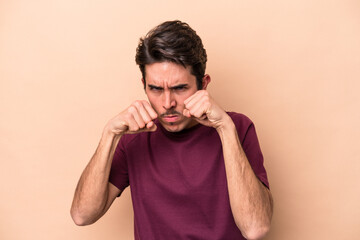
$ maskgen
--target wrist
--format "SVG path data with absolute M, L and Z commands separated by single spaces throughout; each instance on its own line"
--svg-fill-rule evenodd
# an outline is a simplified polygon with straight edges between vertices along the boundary
M 220 136 L 221 136 L 227 132 L 232 131 L 236 131 L 236 129 L 235 125 L 230 116 L 226 114 L 226 116 L 222 122 L 216 129 Z
M 113 138 L 120 137 L 124 134 L 123 132 L 115 131 L 114 130 L 108 123 L 104 128 L 103 130 L 102 137 L 105 138 Z

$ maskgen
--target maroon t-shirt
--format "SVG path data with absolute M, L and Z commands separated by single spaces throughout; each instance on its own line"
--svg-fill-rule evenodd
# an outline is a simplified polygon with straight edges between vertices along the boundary
M 220 240 L 245 239 L 235 224 L 230 207 L 221 141 L 216 129 L 199 124 L 193 127 L 176 133 L 168 132 L 156 121 L 158 129 L 151 133 L 147 132 L 131 135 L 124 135 L 121 139 L 116 150 L 112 164 L 109 181 L 122 191 L 129 185 L 133 203 L 135 227 L 135 239 L 156 240 L 183 239 L 193 239 Z M 250 119 L 241 114 L 229 112 L 237 128 L 239 139 L 256 176 L 269 188 L 267 176 L 263 163 L 263 158 L 253 124 Z

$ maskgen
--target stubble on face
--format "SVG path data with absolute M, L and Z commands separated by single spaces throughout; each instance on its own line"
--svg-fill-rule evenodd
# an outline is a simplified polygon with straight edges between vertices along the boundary
M 198 90 L 197 88 L 195 76 L 191 74 L 190 67 L 185 68 L 181 65 L 169 62 L 163 62 L 159 63 L 154 63 L 146 66 L 146 84 L 145 89 L 150 103 L 157 113 L 159 117 L 158 118 L 163 127 L 168 131 L 177 132 L 195 125 L 197 123 L 194 119 L 190 119 L 183 115 L 184 101 Z M 165 104 L 166 98 L 170 98 L 170 102 L 174 101 L 174 104 Z M 167 96 L 167 97 L 163 94 L 171 94 L 171 97 Z

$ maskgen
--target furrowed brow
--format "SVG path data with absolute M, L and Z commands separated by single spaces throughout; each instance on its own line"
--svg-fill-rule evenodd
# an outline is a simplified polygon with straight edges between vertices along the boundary
M 151 88 L 160 90 L 164 89 L 162 87 L 151 84 L 148 84 L 148 87 Z
M 187 84 L 180 84 L 173 86 L 169 87 L 169 89 L 174 89 L 187 87 L 189 85 Z

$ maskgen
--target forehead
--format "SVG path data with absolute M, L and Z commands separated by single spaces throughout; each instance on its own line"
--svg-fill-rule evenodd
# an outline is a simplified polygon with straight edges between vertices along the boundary
M 145 76 L 147 84 L 154 84 L 160 86 L 166 85 L 185 84 L 195 84 L 196 79 L 194 75 L 191 74 L 191 67 L 189 66 L 185 67 L 181 65 L 175 63 L 169 62 L 161 62 L 149 64 L 145 66 L 145 72 L 146 76 Z

